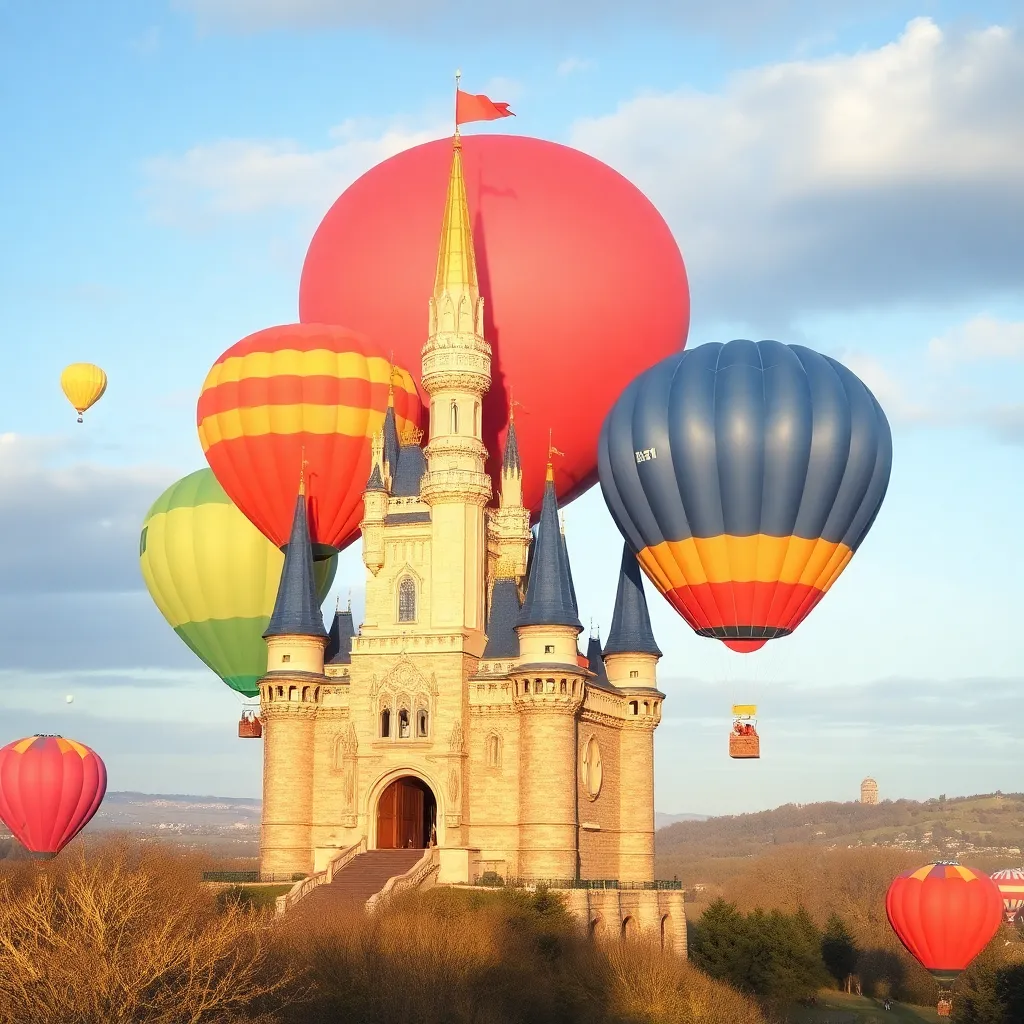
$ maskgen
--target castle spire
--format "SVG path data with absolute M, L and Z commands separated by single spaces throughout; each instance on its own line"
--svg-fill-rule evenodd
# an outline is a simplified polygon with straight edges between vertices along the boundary
M 638 561 L 628 545 L 624 544 L 618 585 L 611 627 L 604 648 L 604 654 L 647 654 L 661 657 L 662 653 L 658 647 L 653 634 Z
M 327 638 L 315 582 L 312 547 L 307 520 L 307 511 L 303 480 L 300 484 L 289 542 L 285 549 L 285 558 L 274 609 L 267 629 L 263 635 L 265 639 L 284 636 Z
M 462 295 L 467 295 L 472 306 L 476 305 L 479 292 L 475 254 L 462 160 L 462 146 L 460 137 L 457 132 L 453 139 L 453 154 L 442 227 L 441 238 L 433 293 L 435 300 L 440 301 L 446 292 L 451 296 L 457 308 Z

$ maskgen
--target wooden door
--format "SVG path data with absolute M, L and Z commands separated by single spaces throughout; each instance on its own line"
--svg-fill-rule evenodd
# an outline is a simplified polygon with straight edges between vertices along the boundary
M 399 831 L 399 847 L 423 848 L 425 845 L 423 833 L 424 817 L 424 795 L 421 788 L 408 780 L 400 780 L 401 790 L 401 821 Z
M 397 827 L 400 816 L 396 811 L 401 781 L 390 784 L 381 795 L 378 803 L 377 822 L 377 849 L 392 849 L 398 846 L 398 831 Z

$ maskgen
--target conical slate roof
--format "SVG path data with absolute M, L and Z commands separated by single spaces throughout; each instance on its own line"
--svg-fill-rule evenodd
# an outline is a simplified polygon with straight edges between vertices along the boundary
M 549 470 L 528 578 L 526 595 L 517 626 L 550 625 L 571 626 L 583 631 L 578 615 L 565 544 L 559 526 L 557 503 L 552 476 Z
M 300 487 L 288 545 L 285 549 L 285 558 L 275 606 L 264 638 L 279 636 L 327 637 L 314 577 L 312 547 L 308 528 L 305 489 Z
M 510 419 L 507 432 L 503 459 L 502 470 L 505 474 L 510 473 L 521 472 L 521 461 L 514 419 Z
M 640 566 L 628 545 L 624 544 L 619 580 L 610 632 L 604 646 L 604 654 L 633 653 L 651 654 L 660 657 L 662 653 L 658 647 L 654 638 L 644 591 Z
M 375 463 L 372 468 L 371 473 L 366 486 L 366 490 L 372 490 L 383 491 L 385 489 L 379 465 Z
M 519 639 L 515 629 L 521 609 L 517 585 L 514 579 L 499 579 L 494 582 L 489 616 L 486 629 L 487 641 L 482 657 L 486 659 L 499 659 L 518 658 L 520 651 Z
M 386 411 L 383 427 L 383 443 L 384 458 L 393 482 L 398 467 L 400 447 L 395 410 L 392 396 Z
M 602 686 L 610 686 L 603 658 L 600 639 L 595 636 L 591 636 L 588 643 L 587 656 L 589 670 L 595 674 L 595 684 Z
M 335 664 L 350 664 L 352 642 L 355 632 L 353 617 L 350 608 L 345 610 L 337 610 L 330 630 L 328 643 L 325 653 L 325 662 Z

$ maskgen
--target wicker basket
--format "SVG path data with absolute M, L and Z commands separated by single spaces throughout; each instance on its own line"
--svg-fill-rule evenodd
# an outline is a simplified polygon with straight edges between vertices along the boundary
M 238 734 L 239 738 L 262 738 L 262 725 L 260 719 L 254 716 L 243 715 L 238 724 Z
M 755 734 L 743 736 L 732 733 L 729 738 L 729 755 L 733 758 L 759 758 L 759 736 Z

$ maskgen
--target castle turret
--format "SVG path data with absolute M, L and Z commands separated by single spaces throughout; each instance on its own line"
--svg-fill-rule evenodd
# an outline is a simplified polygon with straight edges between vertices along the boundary
M 336 665 L 351 665 L 351 653 L 352 641 L 355 635 L 355 628 L 350 601 L 348 607 L 344 610 L 336 608 L 335 616 L 329 634 L 328 642 L 325 653 L 325 662 Z
M 483 337 L 484 321 L 462 164 L 461 139 L 457 133 L 453 141 L 453 152 L 433 294 L 429 301 L 428 340 L 422 351 L 422 384 L 430 399 L 430 439 L 425 450 L 427 466 L 419 497 L 431 508 L 431 628 L 461 631 L 467 636 L 467 648 L 479 657 L 482 652 L 485 611 L 487 542 L 484 508 L 491 496 L 490 478 L 485 471 L 487 451 L 482 439 L 482 401 L 491 384 L 491 347 Z
M 502 461 L 501 483 L 498 508 L 489 510 L 488 520 L 489 574 L 492 580 L 496 578 L 499 563 L 514 574 L 516 581 L 525 578 L 531 537 L 529 511 L 522 505 L 522 466 L 514 417 L 514 403 L 510 403 L 509 421 Z
M 363 497 L 363 516 L 360 526 L 362 541 L 363 562 L 374 577 L 383 566 L 385 558 L 384 541 L 384 528 L 387 511 L 388 491 L 385 479 L 386 467 L 384 456 L 384 432 L 383 427 L 374 438 L 372 452 L 372 466 Z
M 604 664 L 601 642 L 598 635 L 591 635 L 588 640 L 587 657 L 589 670 L 594 674 L 593 684 L 607 688 L 610 684 Z
M 260 870 L 263 877 L 309 873 L 312 869 L 313 745 L 315 718 L 324 682 L 324 652 L 328 639 L 316 589 L 304 484 L 301 484 L 274 610 L 264 635 L 268 649 L 268 673 L 259 682 L 264 739 L 263 809 L 260 848 Z
M 552 469 L 549 463 L 542 508 L 527 583 L 526 595 L 516 627 L 520 645 L 519 661 L 512 673 L 515 708 L 520 716 L 520 875 L 538 878 L 577 878 L 579 868 L 577 806 L 577 713 L 582 703 L 588 670 L 579 665 L 577 639 L 583 628 L 576 608 L 566 548 L 559 524 Z
M 654 847 L 653 732 L 660 721 L 663 696 L 656 687 L 656 665 L 662 654 L 654 638 L 639 565 L 628 545 L 624 545 L 611 629 L 604 647 L 604 662 L 609 682 L 624 694 L 625 720 L 620 739 L 620 879 L 646 882 L 654 879 Z

